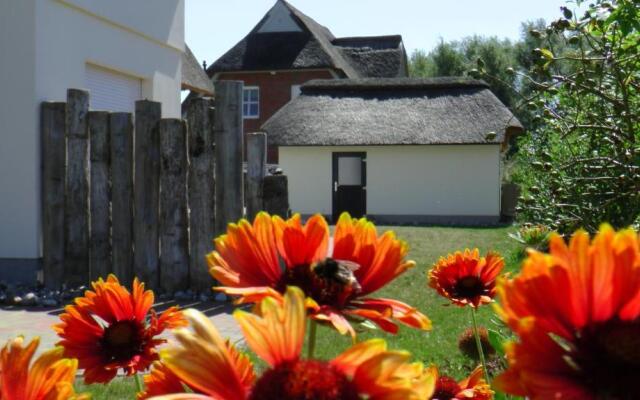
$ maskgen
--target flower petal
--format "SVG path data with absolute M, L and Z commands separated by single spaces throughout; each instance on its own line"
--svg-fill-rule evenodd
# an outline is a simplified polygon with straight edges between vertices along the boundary
M 228 344 L 223 340 L 215 327 L 205 315 L 198 311 L 190 309 L 183 312 L 194 332 L 192 332 L 184 328 L 175 331 L 175 336 L 180 346 L 170 347 L 161 351 L 161 359 L 172 372 L 186 384 L 199 392 L 223 399 L 245 399 L 254 378 L 253 373 L 247 373 L 247 362 L 245 358 L 239 359 L 235 350 L 230 350 Z
M 259 306 L 260 316 L 239 310 L 234 312 L 234 316 L 238 322 L 249 346 L 254 352 L 272 367 L 286 361 L 296 360 L 300 355 L 304 341 L 305 329 L 305 302 L 304 295 L 300 289 L 293 287 L 288 287 L 282 303 L 272 298 L 267 298 L 261 302 Z

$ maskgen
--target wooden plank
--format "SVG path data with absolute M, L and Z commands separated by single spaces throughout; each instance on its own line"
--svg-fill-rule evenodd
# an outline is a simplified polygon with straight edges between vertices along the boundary
M 109 113 L 100 111 L 89 112 L 90 160 L 90 222 L 91 226 L 90 231 L 90 277 L 92 281 L 96 280 L 101 277 L 105 279 L 112 272 L 110 235 L 111 231 L 111 223 L 110 206 L 111 200 L 109 125 Z
M 112 201 L 112 271 L 123 284 L 130 285 L 134 276 L 133 221 L 133 145 L 134 141 L 133 130 L 133 119 L 131 113 L 112 113 L 110 117 L 110 134 Z
M 189 217 L 190 261 L 189 273 L 190 279 L 190 289 L 198 291 L 208 291 L 213 284 L 213 280 L 208 271 L 205 255 L 213 250 L 212 242 L 215 230 L 215 182 L 214 171 L 215 153 L 213 131 L 213 114 L 210 110 L 213 103 L 209 100 L 200 98 L 192 100 L 187 110 L 189 164 L 188 183 Z
M 64 230 L 65 160 L 66 156 L 65 135 L 65 115 L 66 103 L 62 102 L 51 103 L 43 102 L 41 108 L 42 189 L 43 247 L 43 276 L 45 286 L 50 289 L 60 289 L 63 282 L 64 266 Z
M 90 261 L 89 254 L 89 163 L 88 155 L 89 151 L 88 122 L 89 95 L 87 91 L 75 89 L 69 89 L 67 93 L 66 122 L 67 160 L 65 194 L 65 256 L 64 283 L 74 286 L 87 284 L 89 280 Z
M 263 202 L 262 185 L 266 172 L 267 142 L 267 138 L 265 133 L 252 133 L 247 136 L 247 190 L 246 197 L 247 217 L 251 222 L 259 212 L 264 209 Z
M 161 117 L 161 103 L 144 100 L 136 102 L 134 152 L 134 237 L 134 274 L 151 289 L 157 289 L 159 282 L 159 237 L 158 233 L 159 213 L 159 175 L 160 171 L 159 154 L 158 124 Z
M 277 215 L 283 218 L 288 218 L 290 213 L 288 193 L 288 178 L 284 175 L 274 175 L 272 176 L 266 176 L 263 181 L 263 194 L 264 210 L 272 215 Z
M 183 120 L 175 119 L 163 119 L 159 125 L 161 166 L 160 177 L 160 259 L 160 288 L 169 293 L 187 289 L 189 284 L 189 256 L 187 196 L 187 129 L 186 124 Z
M 243 172 L 242 168 L 243 158 L 243 128 L 242 103 L 243 83 L 239 81 L 220 81 L 215 84 L 215 111 L 214 126 L 216 162 L 215 166 L 216 186 L 216 236 L 225 232 L 228 224 L 232 222 L 236 222 L 243 217 Z

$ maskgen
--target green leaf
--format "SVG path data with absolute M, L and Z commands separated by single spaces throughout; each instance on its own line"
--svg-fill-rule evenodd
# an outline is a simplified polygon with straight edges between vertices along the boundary
M 507 339 L 504 337 L 498 332 L 494 330 L 488 330 L 488 339 L 492 346 L 496 351 L 499 355 L 504 356 L 505 352 L 504 347 L 504 343 Z
M 553 53 L 549 50 L 544 48 L 540 49 L 539 48 L 539 53 L 545 58 L 548 60 L 552 60 L 554 57 Z

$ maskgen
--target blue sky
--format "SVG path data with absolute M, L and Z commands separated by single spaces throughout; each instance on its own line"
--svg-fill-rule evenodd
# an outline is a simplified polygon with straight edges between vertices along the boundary
M 550 20 L 560 17 L 559 7 L 566 3 L 562 0 L 290 0 L 291 4 L 330 29 L 336 37 L 351 36 L 401 34 L 409 54 L 415 49 L 432 49 L 440 39 L 453 40 L 475 34 L 515 39 L 520 35 L 520 22 L 542 18 Z M 186 40 L 198 59 L 213 62 L 244 37 L 273 5 L 276 0 L 186 0 Z

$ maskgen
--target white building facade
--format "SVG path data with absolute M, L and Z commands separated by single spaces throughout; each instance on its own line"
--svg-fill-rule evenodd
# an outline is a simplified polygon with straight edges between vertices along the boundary
M 181 60 L 184 49 L 184 0 L 5 0 L 0 3 L 0 86 L 3 90 L 0 94 L 0 189 L 0 280 L 4 271 L 23 268 L 35 269 L 41 256 L 40 149 L 39 110 L 42 101 L 65 101 L 67 88 L 83 88 L 91 91 L 91 108 L 112 111 L 133 111 L 135 100 L 146 99 L 162 102 L 163 117 L 180 117 Z
M 394 223 L 490 224 L 498 222 L 500 214 L 501 174 L 500 145 L 424 145 L 418 146 L 295 146 L 279 148 L 280 165 L 289 182 L 289 196 L 291 211 L 307 215 L 318 213 L 328 216 L 335 215 L 334 193 L 339 189 L 341 175 L 365 176 L 363 184 L 366 198 L 365 214 L 376 221 Z M 334 154 L 359 153 L 364 155 L 366 161 L 361 168 L 367 169 L 365 175 L 359 170 L 354 173 L 339 171 L 334 177 L 332 162 Z M 341 168 L 350 168 L 348 164 Z

